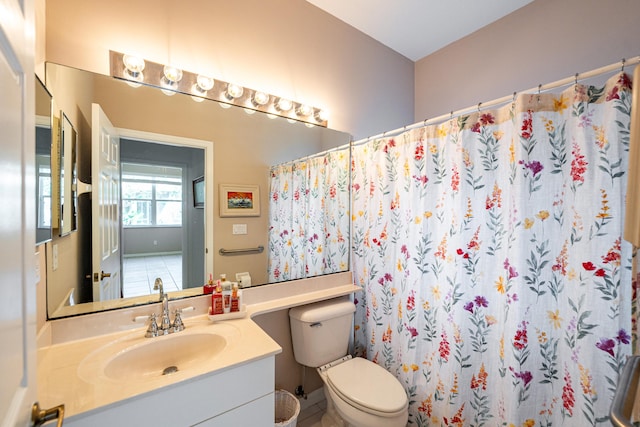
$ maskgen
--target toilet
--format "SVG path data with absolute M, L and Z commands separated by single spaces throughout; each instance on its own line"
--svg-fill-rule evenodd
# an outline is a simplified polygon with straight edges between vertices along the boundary
M 390 373 L 380 366 L 366 359 L 347 355 L 355 306 L 347 297 L 329 300 L 292 308 L 289 313 L 294 354 L 296 361 L 305 366 L 316 368 L 324 383 L 324 392 L 327 403 L 327 411 L 322 418 L 322 427 L 405 427 L 408 419 L 408 398 L 400 382 Z

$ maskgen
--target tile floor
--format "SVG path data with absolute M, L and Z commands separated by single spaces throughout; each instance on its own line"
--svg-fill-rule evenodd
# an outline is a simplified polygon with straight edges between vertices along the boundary
M 130 297 L 153 294 L 158 292 L 153 290 L 153 285 L 157 276 L 162 279 L 165 292 L 180 290 L 182 289 L 182 256 L 180 252 L 175 254 L 166 254 L 150 256 L 134 257 L 127 257 L 123 258 L 123 291 L 124 297 Z

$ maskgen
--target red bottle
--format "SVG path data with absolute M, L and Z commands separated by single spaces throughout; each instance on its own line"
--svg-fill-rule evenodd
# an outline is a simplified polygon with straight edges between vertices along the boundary
M 222 288 L 220 282 L 221 281 L 217 281 L 215 292 L 212 293 L 211 314 L 215 315 L 216 314 L 224 314 Z
M 214 292 L 215 288 L 214 283 L 212 279 L 212 275 L 210 274 L 209 280 L 203 287 L 203 293 L 206 294 L 211 294 Z

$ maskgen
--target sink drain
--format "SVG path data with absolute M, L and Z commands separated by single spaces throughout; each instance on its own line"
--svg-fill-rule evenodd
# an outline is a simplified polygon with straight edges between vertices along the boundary
M 169 375 L 174 373 L 178 371 L 178 367 L 176 366 L 169 366 L 164 369 L 162 375 Z

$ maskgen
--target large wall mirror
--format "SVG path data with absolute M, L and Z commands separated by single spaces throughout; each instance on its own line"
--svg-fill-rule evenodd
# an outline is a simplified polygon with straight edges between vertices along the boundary
M 49 63 L 46 67 L 46 86 L 53 96 L 54 102 L 65 114 L 77 134 L 77 233 L 55 237 L 47 246 L 47 301 L 49 319 L 159 301 L 158 294 L 153 288 L 155 277 L 161 277 L 171 299 L 201 294 L 203 285 L 210 275 L 216 279 L 221 273 L 234 280 L 238 273 L 249 273 L 252 285 L 269 284 L 267 251 L 246 251 L 235 256 L 234 249 L 268 247 L 270 167 L 349 144 L 351 135 L 327 128 L 313 127 L 237 107 L 221 106 L 218 102 L 193 98 L 186 94 L 167 95 L 156 87 L 133 85 L 111 77 Z M 258 188 L 260 210 L 258 216 L 220 215 L 220 185 L 224 188 Z M 204 179 L 205 202 L 194 201 L 194 184 Z M 116 265 L 107 268 L 106 253 L 116 254 Z M 348 270 L 348 263 L 342 265 L 330 273 Z M 222 255 L 220 249 L 231 251 L 234 255 Z

